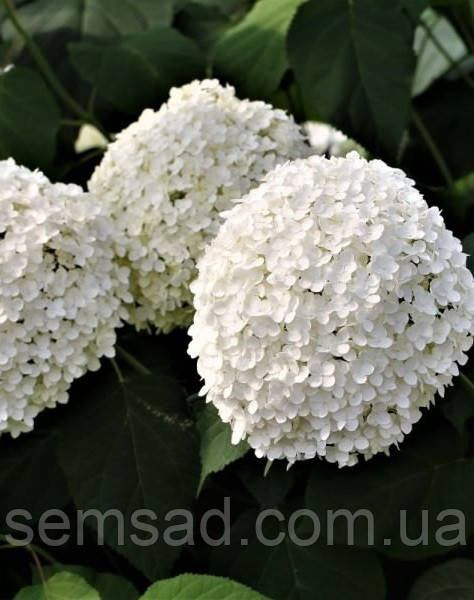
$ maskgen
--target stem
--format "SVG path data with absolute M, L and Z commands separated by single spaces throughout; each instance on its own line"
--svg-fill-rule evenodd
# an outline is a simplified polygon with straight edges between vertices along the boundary
M 19 20 L 11 0 L 2 0 L 6 11 L 12 24 L 25 43 L 43 75 L 46 80 L 52 89 L 63 102 L 72 111 L 83 119 L 84 121 L 92 123 L 100 130 L 104 133 L 102 126 L 78 103 L 74 99 L 63 86 L 56 76 L 53 70 L 37 44 L 30 36 Z
M 117 354 L 121 358 L 130 366 L 139 373 L 143 375 L 150 375 L 153 373 L 149 369 L 129 353 L 121 347 L 117 346 L 116 348 Z
M 42 548 L 32 544 L 30 544 L 30 546 L 36 553 L 36 554 L 40 556 L 53 565 L 60 565 L 61 563 L 56 560 L 46 551 L 42 549 Z
M 38 555 L 35 550 L 32 546 L 28 545 L 26 548 L 32 556 L 36 566 L 44 591 L 45 597 L 47 598 L 49 597 L 48 592 L 48 588 L 41 563 L 39 559 Z
M 474 80 L 466 73 L 461 69 L 457 61 L 453 59 L 449 53 L 446 49 L 434 34 L 429 26 L 421 19 L 420 23 L 423 28 L 438 50 L 440 52 L 450 65 L 452 69 L 456 70 L 458 73 L 474 91 Z
M 453 185 L 454 181 L 448 166 L 443 157 L 436 143 L 428 130 L 423 123 L 418 113 L 414 107 L 412 110 L 412 116 L 413 122 L 417 128 L 427 147 L 430 151 L 438 167 L 446 182 L 450 187 Z
M 50 563 L 54 565 L 60 565 L 61 563 L 55 559 L 46 551 L 40 547 L 33 544 L 24 545 L 20 545 L 13 544 L 8 541 L 8 536 L 4 535 L 0 535 L 0 541 L 5 542 L 5 545 L 0 546 L 0 549 L 5 549 L 9 548 L 14 549 L 25 549 L 29 551 L 32 549 L 36 552 L 37 555 L 41 556 Z
M 460 374 L 460 378 L 466 388 L 473 394 L 474 394 L 474 384 L 471 380 L 471 379 L 461 372 Z
M 119 366 L 114 358 L 111 358 L 110 360 L 114 370 L 116 373 L 119 383 L 122 384 L 124 383 L 125 379 Z

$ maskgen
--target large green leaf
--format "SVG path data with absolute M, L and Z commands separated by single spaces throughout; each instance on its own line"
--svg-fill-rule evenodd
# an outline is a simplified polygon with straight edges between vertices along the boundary
M 61 432 L 60 458 L 68 478 L 75 503 L 82 510 L 96 509 L 103 514 L 110 510 L 119 511 L 123 515 L 124 539 L 120 539 L 117 529 L 118 518 L 110 516 L 105 519 L 104 536 L 106 542 L 122 553 L 151 579 L 166 574 L 179 549 L 165 544 L 161 536 L 158 542 L 152 544 L 152 534 L 133 523 L 133 513 L 138 510 L 153 511 L 156 516 L 140 516 L 140 522 L 153 527 L 161 534 L 164 516 L 172 509 L 187 509 L 195 496 L 199 475 L 198 444 L 193 421 L 189 419 L 183 392 L 175 380 L 162 376 L 141 376 L 128 379 L 121 383 L 107 381 L 90 391 L 89 397 L 72 404 L 70 413 Z M 134 533 L 144 544 L 140 545 L 131 538 Z M 97 520 L 92 517 L 88 523 L 97 525 Z
M 217 7 L 209 6 L 205 6 L 195 3 L 191 3 L 176 15 L 175 23 L 175 27 L 185 35 L 194 40 L 197 44 L 204 52 L 208 53 L 223 34 L 231 25 L 229 19 Z
M 201 411 L 199 415 L 198 424 L 201 439 L 200 446 L 200 453 L 202 466 L 199 487 L 199 492 L 202 487 L 208 475 L 221 471 L 229 464 L 245 455 L 249 449 L 247 442 L 241 442 L 236 445 L 231 445 L 231 433 L 230 426 L 222 422 L 219 417 L 215 408 L 208 403 Z
M 256 458 L 251 464 L 244 464 L 236 471 L 243 484 L 257 501 L 262 508 L 276 507 L 281 505 L 295 483 L 295 479 L 297 479 L 296 468 L 288 469 L 284 461 L 274 461 L 269 469 L 268 473 L 264 474 L 265 468 L 265 462 Z
M 315 591 L 325 600 L 339 600 L 344 597 L 353 600 L 383 600 L 385 596 L 385 586 L 382 568 L 375 554 L 369 551 L 340 547 L 320 547 L 314 546 L 302 547 L 286 541 L 283 545 L 266 549 L 260 553 L 258 547 L 254 547 L 253 558 L 250 549 L 246 559 L 256 559 L 261 568 L 260 589 L 269 595 L 273 600 L 315 600 Z
M 0 74 L 0 160 L 12 156 L 18 162 L 32 168 L 47 168 L 54 158 L 56 150 L 56 137 L 60 122 L 60 115 L 58 107 L 54 98 L 39 75 L 34 71 L 24 68 L 13 68 Z
M 61 565 L 43 566 L 43 575 L 48 581 L 57 574 L 63 572 L 71 573 L 82 578 L 92 587 L 99 592 L 100 600 L 137 600 L 139 595 L 134 586 L 122 576 L 110 573 L 98 573 L 88 567 L 72 565 Z M 41 583 L 39 576 L 35 570 L 34 575 L 34 583 L 39 584 Z
M 163 25 L 168 25 L 172 19 L 174 0 L 113 0 L 37 0 L 24 6 L 18 10 L 18 14 L 23 24 L 30 34 L 35 34 L 49 32 L 64 28 L 75 30 L 85 35 L 101 38 L 110 38 L 147 30 L 148 28 Z M 13 34 L 12 25 L 8 22 L 4 27 L 4 33 L 8 40 Z
M 177 13 L 174 21 L 174 25 L 187 36 L 195 40 L 198 45 L 206 52 L 210 52 L 213 47 L 220 37 L 245 15 L 248 7 L 248 0 L 194 0 L 186 4 L 181 11 Z
M 279 523 L 276 517 L 268 514 L 262 522 L 257 539 L 256 533 L 259 511 L 249 511 L 239 518 L 232 529 L 230 537 L 232 545 L 215 548 L 213 556 L 214 570 L 244 583 L 266 595 L 273 600 L 313 600 L 317 597 L 326 600 L 340 600 L 345 597 L 354 600 L 383 600 L 385 596 L 385 587 L 383 571 L 375 553 L 370 551 L 339 546 L 330 546 L 310 540 L 314 530 L 303 527 L 297 527 L 296 536 L 288 534 L 283 522 Z M 305 523 L 302 517 L 301 524 Z
M 160 581 L 152 585 L 140 600 L 255 600 L 267 600 L 264 596 L 240 584 L 224 578 L 205 575 L 197 575 L 185 574 L 174 578 Z
M 84 579 L 77 575 L 69 572 L 62 572 L 55 575 L 47 581 L 46 587 L 42 584 L 25 588 L 15 596 L 14 600 L 102 600 L 98 592 L 91 587 Z
M 416 582 L 409 595 L 408 600 L 472 600 L 474 597 L 474 561 L 462 558 L 458 558 L 434 567 L 425 572 L 421 576 Z
M 56 442 L 52 436 L 42 437 L 32 434 L 24 435 L 16 440 L 1 439 L 0 448 L 0 514 L 2 518 L 0 525 L 0 530 L 4 533 L 9 531 L 4 517 L 10 512 L 19 509 L 29 511 L 32 521 L 36 521 L 44 512 L 50 509 L 60 509 L 69 501 L 69 492 L 62 471 L 59 467 L 56 456 Z M 25 523 L 24 518 L 18 518 L 20 522 Z M 11 532 L 14 538 L 16 532 Z M 23 539 L 23 533 L 18 537 Z
M 409 113 L 411 83 L 415 62 L 412 48 L 413 28 L 411 21 L 401 9 L 400 3 L 388 0 L 311 0 L 299 9 L 289 30 L 288 47 L 290 62 L 301 88 L 308 119 L 314 118 L 319 114 L 372 151 L 380 151 L 392 157 L 396 155 Z
M 436 536 L 439 528 L 456 523 L 457 519 L 452 514 L 443 516 L 442 511 L 447 510 L 463 511 L 466 521 L 466 536 L 474 531 L 474 459 L 463 458 L 460 440 L 454 429 L 444 422 L 436 423 L 428 422 L 425 427 L 414 432 L 410 440 L 403 443 L 400 450 L 392 449 L 390 457 L 377 457 L 362 465 L 348 469 L 338 470 L 329 465 L 315 465 L 307 490 L 305 505 L 322 517 L 321 522 L 324 536 L 333 535 L 336 543 L 349 543 L 354 530 L 354 543 L 359 546 L 376 545 L 387 554 L 402 559 L 413 559 L 449 552 L 455 543 L 439 543 Z M 410 540 L 416 540 L 424 530 L 427 538 L 414 546 L 405 543 L 401 537 L 404 532 Z M 345 510 L 349 518 L 342 516 L 332 519 L 330 511 Z M 423 511 L 428 511 L 428 523 L 423 525 Z M 403 515 L 402 511 L 406 511 L 406 527 L 401 527 Z M 372 530 L 374 535 L 373 542 L 369 534 Z
M 252 9 L 241 22 L 226 33 L 216 46 L 214 52 L 214 66 L 216 75 L 231 82 L 237 86 L 239 93 L 243 96 L 262 98 L 267 98 L 277 89 L 284 74 L 288 67 L 288 61 L 286 49 L 286 35 L 290 24 L 296 10 L 305 0 L 259 0 Z
M 172 85 L 181 85 L 195 78 L 204 76 L 204 58 L 195 43 L 175 30 L 168 28 L 160 28 L 125 37 L 118 41 L 106 44 L 83 42 L 70 45 L 71 60 L 82 77 L 96 88 L 100 95 L 121 111 L 135 114 L 145 107 L 157 107 L 165 100 Z
M 131 582 L 118 575 L 109 573 L 98 573 L 91 579 L 91 583 L 95 589 L 99 592 L 101 600 L 138 600 L 138 594 Z
M 216 8 L 230 18 L 235 19 L 241 18 L 250 7 L 254 4 L 254 0 L 187 0 L 185 4 L 187 7 L 191 4 L 197 5 L 209 8 Z

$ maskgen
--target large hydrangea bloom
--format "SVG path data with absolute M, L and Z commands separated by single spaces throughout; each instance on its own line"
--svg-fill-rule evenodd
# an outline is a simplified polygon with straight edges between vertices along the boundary
M 130 300 L 128 289 L 128 269 L 115 265 L 111 242 L 111 226 L 98 215 L 98 202 L 75 185 L 53 184 L 42 174 L 16 165 L 12 159 L 0 162 L 0 432 L 10 431 L 13 436 L 32 429 L 34 417 L 43 409 L 67 401 L 70 383 L 88 370 L 98 369 L 100 357 L 114 355 L 115 329 L 126 316 L 122 303 Z
M 202 391 L 217 408 L 222 420 L 231 424 L 234 443 L 245 437 L 258 456 L 293 461 L 319 456 L 343 466 L 355 464 L 361 454 L 367 459 L 402 441 L 422 415 L 420 408 L 428 407 L 458 373 L 458 365 L 466 362 L 474 327 L 474 282 L 460 243 L 445 226 L 438 208 L 430 208 L 402 171 L 390 168 L 379 160 L 368 162 L 355 152 L 344 158 L 311 157 L 275 169 L 261 186 L 252 191 L 228 213 L 224 224 L 199 265 L 199 278 L 193 283 L 196 311 L 189 354 L 199 356 L 198 369 L 206 384 Z
M 101 163 L 94 173 L 89 184 L 90 190 L 100 196 L 121 235 L 117 243 L 117 253 L 132 270 L 132 288 L 135 304 L 130 310 L 132 323 L 139 329 L 150 323 L 164 331 L 190 323 L 193 311 L 189 284 L 196 274 L 195 265 L 206 244 L 216 233 L 221 221 L 220 212 L 231 207 L 232 199 L 240 197 L 256 185 L 268 171 L 287 160 L 308 155 L 309 148 L 301 131 L 287 114 L 264 103 L 238 99 L 232 86 L 223 87 L 215 80 L 203 80 L 171 90 L 169 101 L 156 112 L 146 109 L 138 120 L 119 134 L 116 141 L 110 145 Z

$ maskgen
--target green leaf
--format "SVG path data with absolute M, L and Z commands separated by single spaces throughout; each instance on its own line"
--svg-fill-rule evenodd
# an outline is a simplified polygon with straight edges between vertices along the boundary
M 285 43 L 287 32 L 296 10 L 305 0 L 259 0 L 252 9 L 241 22 L 226 33 L 216 46 L 213 53 L 215 74 L 219 77 L 227 80 L 236 85 L 241 96 L 248 96 L 252 98 L 267 98 L 277 89 L 284 74 L 288 67 L 288 61 Z
M 34 71 L 24 68 L 15 67 L 6 72 L 0 74 L 0 160 L 11 156 L 19 163 L 34 168 L 46 169 L 54 159 L 56 151 L 56 136 L 59 129 L 60 112 L 54 98 L 39 75 Z
M 257 463 L 245 464 L 238 470 L 238 475 L 244 485 L 258 502 L 262 508 L 266 508 L 278 506 L 283 502 L 295 482 L 295 469 L 288 470 L 286 465 L 281 461 L 268 461 L 265 470 L 270 469 L 264 476 L 263 461 L 257 459 Z M 271 464 L 271 468 L 267 467 Z
M 102 600 L 98 592 L 91 587 L 84 579 L 72 573 L 66 572 L 62 572 L 55 575 L 47 581 L 47 586 L 40 585 L 27 587 L 22 590 L 15 596 L 14 600 Z
M 140 600 L 255 600 L 269 600 L 260 594 L 243 585 L 224 578 L 205 575 L 199 575 L 185 574 L 174 578 L 160 581 L 152 585 Z
M 234 20 L 237 20 L 243 17 L 253 3 L 253 0 L 192 0 L 186 5 L 188 6 L 191 4 L 198 5 L 209 8 L 217 8 L 221 13 Z
M 474 561 L 463 558 L 458 558 L 434 567 L 426 571 L 415 583 L 408 597 L 408 600 L 471 600 L 474 596 Z
M 417 56 L 417 64 L 412 86 L 412 95 L 416 96 L 424 91 L 438 78 L 449 71 L 453 62 L 457 62 L 467 54 L 467 49 L 464 43 L 448 20 L 441 15 L 428 8 L 422 15 L 423 26 L 419 26 L 415 33 L 414 45 Z M 440 45 L 445 50 L 444 54 L 440 49 Z M 445 52 L 452 60 L 448 61 Z M 437 44 L 433 39 L 437 40 Z
M 85 580 L 90 585 L 94 587 L 91 582 L 96 574 L 92 568 L 80 565 L 63 565 L 58 563 L 56 564 L 42 566 L 43 575 L 46 580 L 50 579 L 55 575 L 66 572 L 67 573 L 71 573 Z M 35 565 L 32 565 L 32 583 L 39 586 L 42 582 L 41 577 Z
M 371 151 L 378 150 L 392 157 L 396 155 L 409 116 L 411 81 L 415 65 L 412 47 L 413 27 L 407 15 L 401 11 L 399 3 L 392 0 L 310 0 L 299 9 L 290 28 L 288 36 L 288 48 L 290 61 L 301 88 L 308 119 L 315 119 L 320 112 L 326 121 L 341 129 Z
M 152 579 L 165 575 L 177 555 L 179 549 L 163 542 L 161 534 L 159 541 L 154 544 L 152 533 L 133 523 L 133 515 L 136 510 L 153 511 L 156 516 L 140 516 L 140 522 L 162 533 L 161 526 L 166 513 L 173 509 L 188 509 L 195 495 L 199 474 L 198 449 L 194 423 L 189 418 L 184 395 L 177 381 L 164 376 L 135 376 L 122 383 L 105 381 L 90 391 L 87 398 L 82 398 L 76 403 L 72 400 L 68 417 L 61 430 L 60 459 L 68 478 L 73 497 L 78 508 L 83 510 L 96 509 L 103 515 L 112 509 L 116 513 L 104 519 L 104 537 L 106 542 L 129 559 L 131 563 Z M 97 528 L 97 519 L 91 517 L 87 522 Z M 121 540 L 119 523 L 124 525 L 124 536 Z M 131 535 L 136 535 L 142 544 L 135 542 Z
M 202 466 L 198 494 L 201 489 L 208 475 L 221 471 L 229 464 L 244 456 L 250 448 L 246 442 L 241 442 L 236 445 L 231 444 L 231 433 L 230 426 L 221 421 L 214 406 L 207 404 L 200 412 L 198 420 L 198 426 L 201 438 L 200 447 L 200 453 Z
M 101 600 L 137 600 L 139 595 L 134 586 L 123 577 L 115 574 L 107 573 L 97 573 L 92 569 L 87 567 L 72 565 L 53 565 L 43 567 L 44 578 L 48 580 L 58 573 L 63 572 L 71 573 L 82 578 L 99 593 Z M 34 574 L 34 583 L 39 584 L 37 571 L 35 569 Z
M 385 586 L 382 568 L 375 554 L 369 551 L 340 547 L 302 547 L 286 541 L 283 545 L 268 549 L 262 553 L 260 564 L 262 568 L 261 589 L 274 600 L 292 598 L 299 600 L 313 600 L 315 589 L 323 600 L 339 600 L 344 597 L 353 600 L 383 600 L 385 596 Z M 257 549 L 252 558 L 258 556 Z
M 229 20 L 217 7 L 205 6 L 195 3 L 190 3 L 176 16 L 175 27 L 188 37 L 194 40 L 199 47 L 205 52 L 209 52 L 223 34 L 231 26 Z
M 376 554 L 370 551 L 338 546 L 329 546 L 318 543 L 305 543 L 313 534 L 298 526 L 296 532 L 298 539 L 290 538 L 283 522 L 279 523 L 275 516 L 268 515 L 262 523 L 262 532 L 266 539 L 256 537 L 256 524 L 259 511 L 248 511 L 238 519 L 231 531 L 232 545 L 215 548 L 213 556 L 213 570 L 253 587 L 273 600 L 313 600 L 317 597 L 326 600 L 340 600 L 345 597 L 354 600 L 385 600 L 385 583 L 382 569 Z M 274 542 L 283 535 L 278 544 Z M 283 519 L 288 524 L 288 518 Z
M 463 246 L 464 252 L 468 253 L 467 266 L 471 271 L 474 275 L 474 233 L 471 233 L 463 239 Z
M 92 580 L 92 584 L 97 591 L 99 592 L 101 600 L 138 600 L 139 595 L 132 583 L 128 581 L 124 578 L 118 575 L 109 573 L 98 573 Z
M 354 543 L 358 546 L 376 546 L 387 554 L 400 559 L 417 559 L 451 551 L 455 544 L 439 544 L 436 535 L 438 528 L 456 522 L 451 517 L 438 520 L 445 509 L 462 511 L 466 519 L 466 536 L 474 531 L 474 459 L 463 458 L 461 442 L 455 431 L 446 422 L 434 423 L 425 415 L 425 426 L 416 430 L 408 441 L 403 442 L 400 450 L 392 449 L 390 457 L 376 457 L 365 463 L 349 469 L 338 470 L 329 465 L 315 465 L 307 488 L 305 505 L 321 516 L 322 535 L 326 537 L 331 530 L 336 543 L 349 543 L 352 526 L 346 517 L 331 518 L 329 511 L 346 510 L 354 519 Z M 403 543 L 401 536 L 402 511 L 406 511 L 406 526 L 403 530 L 411 540 L 417 539 L 422 531 L 426 531 L 426 539 L 413 546 Z M 423 510 L 428 510 L 428 525 L 423 524 Z M 372 529 L 374 540 L 368 535 Z
M 248 0 L 195 0 L 186 4 L 184 8 L 176 15 L 174 22 L 174 26 L 187 36 L 195 40 L 198 45 L 206 52 L 210 51 L 222 35 L 231 27 L 244 16 L 247 9 Z
M 146 107 L 158 106 L 167 98 L 170 86 L 181 85 L 195 78 L 204 76 L 204 58 L 195 43 L 175 30 L 167 28 L 160 28 L 125 37 L 118 41 L 105 44 L 82 42 L 69 45 L 72 62 L 83 78 L 97 88 L 99 94 L 121 111 L 134 114 Z
M 19 509 L 26 510 L 31 514 L 32 521 L 36 521 L 44 512 L 50 509 L 59 509 L 66 505 L 70 497 L 66 482 L 57 461 L 56 454 L 56 441 L 52 436 L 46 437 L 35 437 L 34 433 L 15 440 L 2 439 L 0 453 L 0 488 L 2 492 L 0 496 L 0 514 L 4 517 L 11 511 Z M 4 533 L 9 531 L 5 521 L 2 517 L 0 529 Z M 20 518 L 21 523 L 27 522 Z
M 145 31 L 150 28 L 170 24 L 172 19 L 174 0 L 132 0 L 66 0 L 37 0 L 18 9 L 18 15 L 24 26 L 30 34 L 53 32 L 60 29 L 69 29 L 80 32 L 84 35 L 102 38 L 113 38 L 138 32 Z M 15 34 L 10 22 L 4 26 L 4 35 L 8 40 Z

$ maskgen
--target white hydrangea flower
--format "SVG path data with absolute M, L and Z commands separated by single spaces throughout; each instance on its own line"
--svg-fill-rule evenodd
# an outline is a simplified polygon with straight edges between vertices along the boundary
M 234 444 L 245 437 L 258 456 L 293 461 L 319 456 L 343 466 L 355 464 L 361 454 L 367 459 L 402 441 L 422 415 L 421 409 L 430 405 L 466 362 L 474 328 L 474 282 L 459 240 L 446 228 L 438 208 L 430 208 L 405 174 L 377 160 L 368 162 L 354 152 L 345 158 L 312 157 L 279 167 L 227 214 L 225 223 L 199 263 L 199 277 L 192 285 L 196 310 L 189 353 L 198 358 L 198 371 L 206 382 L 202 392 L 216 406 L 223 421 L 231 424 Z
M 196 274 L 196 263 L 206 244 L 216 233 L 221 222 L 220 212 L 231 207 L 233 198 L 239 198 L 260 182 L 263 176 L 277 165 L 294 158 L 309 155 L 309 148 L 300 129 L 287 114 L 264 103 L 237 99 L 234 88 L 221 86 L 217 80 L 204 80 L 171 89 L 169 101 L 157 111 L 145 110 L 137 121 L 121 132 L 110 146 L 91 179 L 89 188 L 101 198 L 121 235 L 117 243 L 117 253 L 131 269 L 132 288 L 135 304 L 130 310 L 132 323 L 140 330 L 150 324 L 165 332 L 177 326 L 189 325 L 192 319 L 192 297 L 188 285 Z
M 364 148 L 358 144 L 352 139 L 347 137 L 344 133 L 328 124 L 320 122 L 309 121 L 303 124 L 303 128 L 307 135 L 310 144 L 315 154 L 333 156 L 339 156 L 344 157 L 350 152 L 355 150 L 364 157 L 367 154 Z
M 0 432 L 8 431 L 14 436 L 32 429 L 35 416 L 46 407 L 53 407 L 68 400 L 68 389 L 72 381 L 90 370 L 98 369 L 100 356 L 114 356 L 115 329 L 127 315 L 122 303 L 130 300 L 127 268 L 115 265 L 111 239 L 111 225 L 99 215 L 99 202 L 75 185 L 53 184 L 42 174 L 17 165 L 10 159 L 0 163 Z

